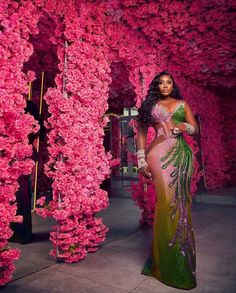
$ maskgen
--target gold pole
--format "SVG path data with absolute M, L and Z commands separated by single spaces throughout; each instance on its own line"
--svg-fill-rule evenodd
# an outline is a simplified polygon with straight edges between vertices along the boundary
M 34 187 L 33 205 L 33 209 L 30 211 L 33 212 L 36 210 L 37 190 L 38 174 L 38 170 L 39 164 L 38 159 L 35 164 L 35 170 Z M 42 72 L 41 79 L 40 99 L 39 114 L 40 116 L 42 113 L 42 104 L 43 98 L 44 80 L 44 72 Z M 38 135 L 36 145 L 36 150 L 39 155 L 40 142 L 40 139 Z
M 40 96 L 40 100 L 39 115 L 43 114 L 42 113 L 42 105 L 43 97 L 44 83 L 44 72 L 42 72 L 41 81 L 41 87 Z
M 29 85 L 29 89 L 28 96 L 28 100 L 32 100 L 32 83 L 30 80 Z
M 119 118 L 120 117 L 124 117 L 124 115 L 118 115 L 114 113 L 107 113 L 102 116 L 114 116 Z

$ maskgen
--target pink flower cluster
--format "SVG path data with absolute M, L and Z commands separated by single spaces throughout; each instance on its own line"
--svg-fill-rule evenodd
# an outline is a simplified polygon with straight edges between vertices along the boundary
M 124 107 L 129 108 L 135 105 L 135 99 L 136 95 L 134 91 L 134 88 L 131 83 L 129 79 L 129 75 L 128 68 L 126 68 L 125 63 L 121 61 L 116 61 L 118 62 L 113 62 L 111 65 L 111 73 L 112 81 L 110 85 L 109 86 L 109 97 L 108 101 L 109 105 L 109 110 L 113 112 L 123 114 L 123 111 Z
M 36 78 L 32 84 L 32 99 L 39 111 L 40 103 L 40 95 L 42 79 L 42 72 L 44 72 L 43 89 L 43 95 L 49 87 L 53 87 L 55 84 L 54 80 L 59 71 L 58 68 L 58 64 L 57 47 L 58 43 L 62 37 L 62 22 L 58 16 L 54 14 L 50 14 L 45 11 L 40 11 L 40 17 L 37 25 L 39 33 L 30 35 L 29 41 L 33 46 L 34 51 L 27 62 L 24 65 L 23 71 L 27 72 L 32 69 L 35 73 Z M 51 190 L 51 178 L 47 177 L 44 171 L 44 166 L 47 161 L 49 156 L 47 148 L 48 143 L 46 133 L 46 131 L 40 141 L 40 144 L 38 158 L 38 168 L 37 191 L 37 197 Z M 43 98 L 41 120 L 46 121 L 49 115 L 47 108 L 47 104 Z M 34 188 L 34 172 L 32 175 L 32 183 Z
M 8 2 L 1 3 L 0 14 L 1 29 L 0 36 L 0 56 L 1 68 L 0 91 L 0 183 L 0 215 L 1 219 L 0 224 L 0 287 L 10 281 L 14 268 L 13 261 L 19 258 L 19 249 L 11 249 L 8 245 L 8 240 L 13 233 L 9 226 L 11 222 L 18 222 L 22 220 L 20 216 L 16 217 L 16 212 L 15 193 L 19 186 L 16 180 L 22 175 L 26 175 L 30 173 L 33 166 L 33 162 L 30 158 L 32 151 L 32 147 L 28 143 L 28 134 L 38 131 L 38 127 L 32 116 L 24 113 L 28 88 L 27 83 L 34 78 L 34 74 L 30 71 L 28 75 L 22 74 L 23 63 L 27 61 L 32 52 L 32 47 L 27 41 L 30 30 L 35 32 L 35 24 L 37 17 L 33 18 L 33 6 L 27 2 L 23 5 L 16 2 Z M 25 15 L 24 20 L 20 15 Z
M 61 72 L 56 77 L 56 88 L 48 90 L 45 97 L 51 115 L 47 123 L 48 128 L 51 129 L 49 136 L 49 149 L 50 158 L 45 169 L 48 176 L 53 179 L 53 199 L 46 205 L 44 197 L 37 201 L 42 207 L 36 210 L 43 216 L 52 216 L 56 219 L 58 224 L 51 233 L 50 238 L 54 246 L 51 254 L 61 260 L 68 262 L 75 262 L 84 258 L 88 252 L 96 251 L 100 243 L 104 241 L 107 229 L 100 218 L 95 217 L 96 213 L 108 206 L 108 198 L 106 192 L 100 189 L 100 185 L 110 172 L 110 162 L 111 156 L 106 156 L 103 145 L 104 127 L 108 120 L 101 117 L 107 109 L 108 85 L 111 80 L 109 73 L 110 69 L 102 50 L 98 47 L 97 40 L 93 38 L 92 34 L 81 35 L 85 30 L 81 28 L 83 21 L 78 27 L 79 19 L 77 13 L 70 1 L 67 7 L 70 11 L 64 17 L 64 34 L 68 41 L 68 46 L 64 43 L 58 43 L 58 58 L 60 62 L 58 66 Z
M 219 1 L 215 0 L 205 1 L 200 0 L 192 1 L 171 1 L 167 0 L 155 1 L 144 1 L 146 0 L 132 1 L 127 1 L 122 1 L 123 6 L 122 13 L 122 21 L 127 23 L 133 31 L 139 31 L 156 48 L 156 54 L 161 54 L 164 61 L 164 67 L 172 65 L 174 70 L 173 74 L 178 71 L 186 78 L 196 83 L 202 87 L 212 88 L 215 87 L 232 88 L 235 84 L 234 74 L 235 66 L 234 52 L 233 48 L 234 44 L 233 40 L 235 32 L 235 27 L 234 23 L 235 15 L 235 2 L 225 0 Z

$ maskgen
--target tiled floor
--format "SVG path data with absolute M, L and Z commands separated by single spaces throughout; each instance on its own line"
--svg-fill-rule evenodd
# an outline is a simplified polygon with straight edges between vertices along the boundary
M 16 270 L 13 281 L 3 288 L 0 292 L 29 293 L 43 292 L 104 293 L 123 293 L 127 292 L 138 293 L 156 293 L 187 292 L 183 290 L 171 288 L 161 283 L 154 278 L 145 276 L 140 273 L 149 251 L 152 232 L 150 228 L 140 229 L 138 224 L 140 213 L 127 192 L 117 190 L 116 195 L 111 198 L 109 208 L 101 213 L 104 221 L 110 228 L 107 239 L 98 252 L 88 255 L 85 260 L 75 264 L 56 263 L 48 253 L 51 247 L 47 236 L 54 221 L 47 219 L 43 219 L 33 215 L 34 225 L 34 231 L 36 235 L 34 242 L 26 245 L 11 244 L 11 246 L 22 248 L 22 258 L 16 262 Z M 197 275 L 198 287 L 190 291 L 196 293 L 236 293 L 236 213 L 235 206 L 218 204 L 209 204 L 195 202 L 192 209 L 192 214 L 195 233 L 197 256 Z

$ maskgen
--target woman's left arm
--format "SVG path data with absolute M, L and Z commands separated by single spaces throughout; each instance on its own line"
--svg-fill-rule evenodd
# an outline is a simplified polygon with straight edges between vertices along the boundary
M 185 106 L 185 114 L 186 112 L 185 118 L 185 122 L 183 123 L 178 124 L 177 126 L 181 131 L 185 132 L 190 135 L 198 135 L 199 131 L 199 128 L 195 118 L 194 117 L 193 113 L 190 107 L 186 101 L 184 102 Z

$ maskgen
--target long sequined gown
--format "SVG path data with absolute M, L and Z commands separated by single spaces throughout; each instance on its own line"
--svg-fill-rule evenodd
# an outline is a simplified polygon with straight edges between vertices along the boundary
M 170 138 L 171 118 L 177 124 L 185 121 L 185 106 L 184 101 L 178 101 L 174 109 L 171 113 L 162 105 L 156 105 L 152 111 L 152 115 L 156 123 L 155 127 L 157 135 L 147 150 L 146 154 L 146 158 L 152 177 L 157 195 L 157 199 L 155 211 L 152 246 L 150 254 L 143 268 L 142 273 L 156 278 L 168 286 L 185 289 L 191 289 L 197 287 L 195 271 L 196 267 L 195 243 L 191 215 L 191 202 L 190 187 L 191 177 L 193 173 L 193 152 L 180 134 L 177 138 Z

